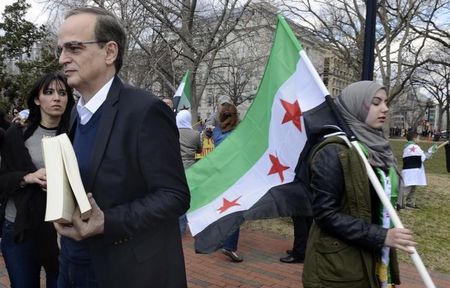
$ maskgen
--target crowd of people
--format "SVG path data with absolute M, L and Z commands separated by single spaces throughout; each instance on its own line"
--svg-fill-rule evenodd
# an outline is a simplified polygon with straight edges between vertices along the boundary
M 84 7 L 68 11 L 58 33 L 59 61 L 63 68 L 63 74 L 51 73 L 45 75 L 36 82 L 27 99 L 28 113 L 26 118 L 20 115 L 21 110 L 14 109 L 10 124 L 0 112 L 0 196 L 2 211 L 2 235 L 1 248 L 12 287 L 38 287 L 41 267 L 45 270 L 47 287 L 187 287 L 186 276 L 181 237 L 187 230 L 186 212 L 189 208 L 190 196 L 184 171 L 224 141 L 239 124 L 239 116 L 235 105 L 225 97 L 220 98 L 215 114 L 196 130 L 189 110 L 174 111 L 171 99 L 159 99 L 149 92 L 123 84 L 117 75 L 121 69 L 126 41 L 126 32 L 116 17 L 102 8 Z M 415 244 L 411 230 L 393 227 L 386 209 L 379 201 L 356 151 L 340 134 L 324 135 L 310 154 L 307 183 L 310 189 L 313 217 L 294 218 L 295 244 L 280 261 L 287 263 L 304 263 L 303 287 L 391 287 L 399 283 L 396 249 L 412 253 L 411 249 Z M 385 87 L 373 81 L 360 81 L 347 86 L 335 102 L 345 122 L 356 136 L 392 204 L 417 208 L 414 199 L 414 186 L 425 185 L 423 163 L 427 157 L 414 142 L 416 133 L 408 133 L 402 172 L 398 167 L 394 155 L 382 129 L 389 110 Z M 74 212 L 71 224 L 51 224 L 44 221 L 46 198 L 46 173 L 42 154 L 41 139 L 68 132 L 78 161 L 80 172 L 92 209 L 91 217 L 85 222 L 78 211 Z M 244 259 L 237 253 L 240 229 L 236 229 L 223 243 L 222 253 L 235 263 Z M 73 88 L 82 96 L 74 103 Z

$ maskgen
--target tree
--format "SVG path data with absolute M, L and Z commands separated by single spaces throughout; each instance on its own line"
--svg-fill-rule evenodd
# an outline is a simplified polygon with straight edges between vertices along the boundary
M 211 70 L 211 76 L 208 83 L 215 86 L 217 90 L 215 95 L 210 95 L 215 105 L 220 95 L 225 95 L 229 96 L 234 105 L 237 106 L 248 100 L 252 100 L 255 96 L 257 88 L 252 85 L 262 74 L 262 68 L 266 59 L 266 51 L 261 51 L 264 46 L 269 47 L 269 45 L 260 45 L 256 39 L 262 40 L 259 34 L 255 31 L 255 35 L 250 35 L 245 40 L 241 37 L 239 41 L 229 45 L 220 51 L 214 65 Z M 240 33 L 238 28 L 234 33 Z
M 423 23 L 428 23 L 425 25 L 410 26 L 415 32 L 428 39 L 434 42 L 434 48 L 439 50 L 445 57 L 437 59 L 431 55 L 425 59 L 428 63 L 445 65 L 450 67 L 450 42 L 447 41 L 450 37 L 450 22 L 449 18 L 450 10 L 450 1 L 435 1 L 435 9 L 419 11 L 418 18 Z
M 214 66 L 214 63 L 219 51 L 228 45 L 230 41 L 235 41 L 237 35 L 233 33 L 238 25 L 251 0 L 242 1 L 234 0 L 230 0 L 219 2 L 212 2 L 203 6 L 198 5 L 197 1 L 193 0 L 171 1 L 150 1 L 138 0 L 147 13 L 153 17 L 156 21 L 158 29 L 153 28 L 153 32 L 161 36 L 162 41 L 171 48 L 174 67 L 179 60 L 185 65 L 179 65 L 184 68 L 180 71 L 174 71 L 175 79 L 180 79 L 186 70 L 192 71 L 191 86 L 191 90 L 193 119 L 197 119 L 197 110 Z M 244 2 L 240 6 L 239 2 Z
M 53 53 L 53 49 L 48 45 L 50 36 L 45 26 L 36 26 L 32 23 L 24 19 L 26 12 L 31 6 L 23 0 L 16 0 L 18 1 L 10 5 L 6 6 L 0 24 L 0 30 L 4 31 L 0 38 L 0 87 L 2 87 L 0 94 L 5 96 L 8 102 L 23 106 L 24 100 L 32 85 L 41 74 L 52 71 L 57 71 L 59 68 L 58 62 Z M 33 49 L 37 49 L 41 51 L 36 59 L 32 59 L 32 53 Z
M 43 26 L 37 27 L 32 23 L 24 19 L 27 9 L 32 6 L 25 1 L 27 0 L 17 0 L 17 2 L 6 6 L 2 15 L 3 20 L 0 24 L 0 30 L 3 30 L 4 35 L 0 37 L 0 54 L 1 60 L 5 60 L 6 58 L 17 59 L 23 54 L 26 54 L 29 58 L 31 55 L 31 50 L 34 44 L 45 36 L 45 27 Z
M 437 105 L 438 111 L 438 115 L 437 128 L 439 132 L 442 128 L 442 118 L 445 113 L 446 117 L 446 130 L 449 131 L 449 113 L 450 91 L 450 67 L 444 64 L 427 63 L 418 71 L 418 75 L 414 80 L 415 84 L 424 89 Z M 435 54 L 436 57 L 430 57 L 442 63 L 448 63 L 450 61 Z
M 376 36 L 376 58 L 377 66 L 376 73 L 380 75 L 383 83 L 389 91 L 389 103 L 404 92 L 405 87 L 414 71 L 423 64 L 423 52 L 428 35 L 418 33 L 413 27 L 426 27 L 428 19 L 433 18 L 444 1 L 438 0 L 423 1 L 419 0 L 378 0 Z M 296 17 L 315 35 L 330 45 L 336 52 L 336 56 L 346 62 L 353 70 L 353 75 L 361 75 L 361 69 L 365 22 L 365 2 L 361 0 L 350 1 L 342 0 L 319 1 L 299 0 L 292 0 L 288 1 L 280 0 L 287 11 Z
M 92 3 L 116 14 L 123 22 L 129 34 L 128 57 L 121 74 L 127 80 L 135 84 L 160 89 L 159 93 L 173 95 L 179 82 L 186 70 L 192 71 L 191 88 L 193 119 L 197 119 L 197 110 L 210 77 L 218 52 L 238 37 L 245 37 L 245 34 L 239 35 L 232 35 L 238 25 L 244 25 L 241 20 L 252 0 L 244 0 L 206 1 L 205 4 L 192 0 L 175 0 L 171 1 L 161 0 L 93 0 Z M 54 8 L 63 7 L 67 8 L 75 3 L 88 2 L 82 0 L 76 1 L 50 0 Z

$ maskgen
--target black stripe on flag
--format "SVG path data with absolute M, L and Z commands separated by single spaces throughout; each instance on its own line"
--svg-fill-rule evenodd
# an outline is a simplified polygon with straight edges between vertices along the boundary
M 421 156 L 417 155 L 418 156 L 412 156 L 404 157 L 403 160 L 403 169 L 411 169 L 420 168 L 422 164 Z

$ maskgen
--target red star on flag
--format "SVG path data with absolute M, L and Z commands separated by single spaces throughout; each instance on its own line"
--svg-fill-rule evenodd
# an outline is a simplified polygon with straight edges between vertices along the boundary
M 282 121 L 282 125 L 283 124 L 287 122 L 292 121 L 295 126 L 301 131 L 301 122 L 300 118 L 302 114 L 300 107 L 297 100 L 293 103 L 290 103 L 281 99 L 280 99 L 283 107 L 286 111 L 286 112 Z
M 283 171 L 289 169 L 290 167 L 282 165 L 277 157 L 273 155 L 269 154 L 270 159 L 272 163 L 272 166 L 268 174 L 268 175 L 272 175 L 273 174 L 278 173 L 279 176 L 281 180 L 281 182 L 284 182 L 284 178 Z
M 222 213 L 224 212 L 233 206 L 240 206 L 240 204 L 236 202 L 242 197 L 240 195 L 239 197 L 231 201 L 230 201 L 225 198 L 223 198 L 223 206 L 216 210 L 220 212 L 218 213 Z
M 416 149 L 417 148 L 413 145 L 410 149 L 410 151 L 414 153 Z

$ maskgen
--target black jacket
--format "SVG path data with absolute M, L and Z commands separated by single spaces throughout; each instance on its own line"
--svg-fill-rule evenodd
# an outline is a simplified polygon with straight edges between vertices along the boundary
M 91 249 L 92 262 L 98 287 L 121 287 L 145 288 L 150 287 L 179 288 L 187 286 L 183 253 L 178 220 L 189 208 L 190 196 L 181 159 L 178 130 L 175 123 L 174 115 L 167 105 L 148 92 L 122 84 L 119 78 L 115 77 L 103 106 L 88 171 L 87 180 L 84 184 L 87 192 L 92 192 L 93 197 L 104 214 L 104 233 L 87 239 Z M 73 124 L 71 135 L 76 130 Z M 110 277 L 118 274 L 122 277 Z
M 42 261 L 49 259 L 56 267 L 51 267 L 57 271 L 57 264 L 53 259 L 57 259 L 58 251 L 56 236 L 56 232 L 52 224 L 44 222 L 46 202 L 46 193 L 37 185 L 26 185 L 24 188 L 20 187 L 20 183 L 25 175 L 29 173 L 37 170 L 31 159 L 28 150 L 25 145 L 22 128 L 18 126 L 11 126 L 5 134 L 2 150 L 2 156 L 0 172 L 0 194 L 2 206 L 1 209 L 2 221 L 4 216 L 5 205 L 8 199 L 13 198 L 17 211 L 14 227 L 15 241 L 19 243 L 28 240 L 36 241 L 38 251 Z
M 340 239 L 354 244 L 363 248 L 381 250 L 384 245 L 387 230 L 378 225 L 378 221 L 377 213 L 379 210 L 379 199 L 370 185 L 370 203 L 372 214 L 372 221 L 369 223 L 360 218 L 355 217 L 342 211 L 342 200 L 345 189 L 344 176 L 341 164 L 338 156 L 340 153 L 338 144 L 329 144 L 322 148 L 316 155 L 315 160 L 311 166 L 311 187 L 314 192 L 312 203 L 314 214 L 314 219 L 318 226 Z
M 5 130 L 0 127 L 0 154 L 1 152 L 1 150 L 4 138 Z M 0 155 L 1 157 L 1 154 Z
M 331 137 L 322 143 L 316 148 L 310 161 L 310 185 L 312 193 L 312 204 L 315 223 L 313 225 L 309 234 L 303 276 L 303 283 L 305 288 L 329 287 L 344 287 L 348 288 L 371 287 L 380 287 L 375 271 L 388 229 L 379 226 L 378 214 L 380 202 L 370 184 L 362 161 L 355 149 L 348 147 L 345 141 L 337 137 Z M 399 284 L 398 265 L 394 249 L 390 249 L 390 272 L 394 283 Z

